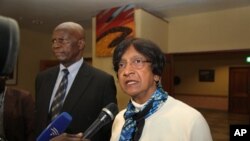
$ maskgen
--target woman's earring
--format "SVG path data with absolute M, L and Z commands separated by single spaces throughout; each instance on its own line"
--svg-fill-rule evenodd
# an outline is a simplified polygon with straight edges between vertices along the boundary
M 154 76 L 154 81 L 157 82 L 160 80 L 160 77 L 157 75 Z
M 157 88 L 158 87 L 162 87 L 160 80 L 160 77 L 157 75 L 154 76 L 154 80 L 156 83 Z

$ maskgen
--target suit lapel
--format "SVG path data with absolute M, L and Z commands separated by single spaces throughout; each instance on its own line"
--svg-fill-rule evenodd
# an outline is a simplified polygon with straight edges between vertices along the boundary
M 63 108 L 63 111 L 71 111 L 71 110 L 77 102 L 84 94 L 84 92 L 88 85 L 90 80 L 92 79 L 92 75 L 90 71 L 90 67 L 85 63 L 83 63 L 78 72 L 73 83 L 65 100 Z
M 46 113 L 47 113 L 49 109 L 50 101 L 54 86 L 55 86 L 55 81 L 56 83 L 58 73 L 59 71 L 59 67 L 55 67 L 57 68 L 52 69 L 49 73 L 45 79 L 46 83 L 44 83 L 45 85 L 42 90 L 43 90 L 43 96 L 44 94 L 43 103 L 45 104 L 42 104 L 47 106 L 43 106 L 44 109 L 42 110 Z

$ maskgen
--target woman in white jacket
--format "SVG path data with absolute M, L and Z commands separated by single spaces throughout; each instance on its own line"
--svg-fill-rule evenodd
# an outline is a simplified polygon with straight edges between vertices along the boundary
M 201 113 L 184 103 L 170 96 L 161 86 L 161 78 L 166 62 L 165 55 L 156 44 L 148 40 L 137 38 L 129 38 L 131 39 L 126 39 L 120 44 L 116 48 L 113 55 L 113 65 L 118 78 L 119 84 L 124 92 L 131 97 L 126 109 L 119 112 L 115 119 L 113 124 L 111 141 L 212 141 L 211 133 L 208 125 Z

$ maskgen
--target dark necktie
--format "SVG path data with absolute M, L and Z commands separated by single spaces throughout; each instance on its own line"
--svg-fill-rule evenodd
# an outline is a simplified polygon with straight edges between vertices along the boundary
M 51 106 L 50 112 L 51 116 L 51 120 L 52 120 L 59 115 L 63 106 L 63 103 L 66 92 L 68 81 L 68 77 L 67 77 L 69 73 L 70 72 L 66 69 L 63 69 L 64 75 L 60 83 L 54 98 Z

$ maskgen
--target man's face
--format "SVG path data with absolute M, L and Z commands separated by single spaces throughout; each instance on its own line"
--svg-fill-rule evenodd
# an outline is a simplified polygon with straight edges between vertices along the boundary
M 74 34 L 69 32 L 69 31 L 62 29 L 60 30 L 56 30 L 53 32 L 52 39 L 52 49 L 55 57 L 63 64 L 67 66 L 68 66 L 80 59 L 82 56 L 83 47 L 81 43 L 82 41 L 82 40 L 77 38 Z

